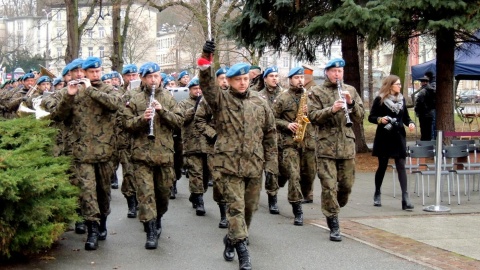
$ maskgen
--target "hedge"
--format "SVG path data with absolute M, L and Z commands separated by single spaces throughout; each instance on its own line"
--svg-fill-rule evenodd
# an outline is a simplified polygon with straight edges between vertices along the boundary
M 28 255 L 36 253 L 50 247 L 65 231 L 70 223 L 79 219 L 74 209 L 77 207 L 79 190 L 70 184 L 68 172 L 71 161 L 68 157 L 53 157 L 52 152 L 56 130 L 48 126 L 49 122 L 44 120 L 40 121 L 32 117 L 0 121 L 0 258 L 5 259 L 17 254 Z

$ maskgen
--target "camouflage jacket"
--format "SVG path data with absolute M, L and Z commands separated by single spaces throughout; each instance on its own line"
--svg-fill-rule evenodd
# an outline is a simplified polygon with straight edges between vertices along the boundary
M 272 89 L 265 86 L 258 94 L 266 100 L 267 100 L 270 107 L 274 106 L 273 105 L 273 104 L 280 93 L 284 91 L 279 86 L 272 90 L 274 91 L 269 91 Z
M 173 157 L 174 153 L 173 130 L 179 128 L 183 123 L 184 117 L 175 100 L 168 91 L 162 88 L 157 88 L 155 94 L 155 98 L 163 108 L 155 113 L 154 122 L 154 130 L 155 140 L 148 139 L 150 121 L 144 120 L 144 113 L 149 104 L 151 91 L 142 85 L 141 91 L 133 93 L 126 111 L 125 109 L 124 124 L 126 129 L 131 133 L 132 139 L 131 154 L 132 152 L 132 160 L 144 162 L 151 166 L 173 166 L 174 162 Z
M 199 76 L 200 80 L 200 85 L 203 91 L 204 97 L 212 109 L 213 115 L 217 122 L 216 128 L 217 134 L 217 138 L 214 148 L 214 155 L 213 168 L 223 173 L 243 177 L 256 178 L 261 176 L 263 170 L 274 174 L 278 174 L 278 155 L 275 122 L 273 114 L 266 101 L 258 95 L 258 93 L 248 89 L 245 93 L 239 94 L 233 89 L 221 90 L 213 85 L 213 79 L 210 68 L 200 72 Z
M 311 89 L 312 88 L 316 86 L 317 86 L 317 85 L 313 79 L 312 80 L 305 84 L 304 87 L 307 91 L 310 91 Z
M 336 83 L 332 83 L 326 79 L 323 85 L 314 87 L 311 90 L 308 101 L 308 117 L 315 129 L 316 141 L 316 156 L 337 159 L 353 159 L 356 152 L 355 137 L 352 127 L 346 127 L 346 117 L 343 110 L 333 113 L 331 108 L 334 102 L 339 99 L 339 95 Z M 354 87 L 349 85 L 343 84 L 343 91 L 349 91 L 354 103 L 349 108 L 349 115 L 352 122 L 360 123 L 363 119 L 364 115 L 364 110 L 361 98 L 357 93 Z
M 206 99 L 202 98 L 198 106 L 194 119 L 194 125 L 200 135 L 205 138 L 206 143 L 204 148 L 202 148 L 202 153 L 213 154 L 213 148 L 216 138 L 217 134 L 215 128 L 215 120 L 213 117 L 213 113 L 211 108 L 205 100 Z
M 12 94 L 6 102 L 5 106 L 7 110 L 15 114 L 19 107 L 21 102 L 22 102 L 28 91 L 28 89 L 18 89 L 16 92 L 12 93 Z
M 314 135 L 315 131 L 311 124 L 307 124 L 304 139 L 301 143 L 296 143 L 293 139 L 294 134 L 288 127 L 289 124 L 297 121 L 298 107 L 303 91 L 297 88 L 291 88 L 279 94 L 272 108 L 276 119 L 277 132 L 280 134 L 278 143 L 280 148 L 295 147 L 304 148 L 310 150 L 314 150 L 315 146 Z
M 181 101 L 178 105 L 184 114 L 184 122 L 181 130 L 183 146 L 183 154 L 187 155 L 188 154 L 205 153 L 206 145 L 207 144 L 206 139 L 195 127 L 194 119 L 195 115 L 195 105 L 198 99 L 190 97 Z M 200 96 L 196 98 L 201 98 Z
M 102 83 L 86 88 L 80 86 L 76 95 L 69 95 L 66 87 L 49 96 L 50 98 L 42 101 L 42 105 L 47 111 L 51 113 L 50 118 L 59 121 L 63 121 L 71 125 L 70 141 L 72 154 L 75 161 L 85 163 L 90 163 L 105 162 L 109 161 L 116 150 L 115 148 L 116 144 L 115 140 L 114 129 L 116 112 L 121 104 L 121 99 L 117 91 L 112 86 Z

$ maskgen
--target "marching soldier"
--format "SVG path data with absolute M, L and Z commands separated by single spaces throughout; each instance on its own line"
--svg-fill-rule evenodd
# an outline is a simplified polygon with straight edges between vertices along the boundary
M 112 85 L 112 75 L 111 73 L 107 73 L 105 74 L 101 77 L 101 81 L 105 84 L 110 85 Z
M 251 260 L 247 247 L 248 229 L 254 213 L 258 208 L 262 182 L 262 172 L 266 170 L 268 178 L 278 173 L 278 163 L 275 121 L 273 114 L 266 101 L 259 96 L 256 92 L 249 89 L 249 77 L 248 72 L 251 65 L 244 63 L 239 63 L 232 66 L 226 74 L 230 88 L 224 91 L 216 87 L 211 87 L 212 76 L 210 64 L 215 46 L 213 41 L 207 41 L 203 49 L 202 57 L 198 61 L 200 69 L 200 85 L 204 91 L 204 97 L 212 109 L 213 115 L 217 122 L 216 127 L 217 136 L 213 164 L 213 170 L 217 171 L 222 179 L 224 196 L 227 202 L 228 233 L 224 238 L 225 249 L 223 255 L 225 260 L 230 261 L 234 260 L 234 250 L 236 249 L 239 259 L 240 269 L 251 269 Z
M 278 68 L 275 66 L 266 68 L 263 74 L 263 77 L 265 88 L 260 91 L 258 95 L 266 99 L 271 109 L 275 101 L 275 100 L 282 90 L 278 83 Z M 279 210 L 277 202 L 277 195 L 279 188 L 278 178 L 270 178 L 265 180 L 265 188 L 268 198 L 269 212 L 272 214 L 279 214 Z M 281 140 L 277 140 L 277 145 L 280 147 Z M 276 134 L 279 136 L 279 133 Z M 284 179 L 282 175 L 282 179 Z
M 23 77 L 23 88 L 20 90 L 14 93 L 13 94 L 10 98 L 7 96 L 6 109 L 12 113 L 13 118 L 16 118 L 16 113 L 19 107 L 21 102 L 25 100 L 26 99 L 24 99 L 31 88 L 34 87 L 36 81 L 35 76 L 33 73 L 26 73 Z
M 304 120 L 307 113 L 307 94 L 303 87 L 304 80 L 304 69 L 301 67 L 296 67 L 291 70 L 288 75 L 290 87 L 287 91 L 280 93 L 273 106 L 273 110 L 276 118 L 277 131 L 280 135 L 279 151 L 280 161 L 279 167 L 280 173 L 284 178 L 288 180 L 288 201 L 292 204 L 292 208 L 294 215 L 294 225 L 303 226 L 303 213 L 301 204 L 304 197 L 301 188 L 301 183 L 304 176 L 311 178 L 315 178 L 315 159 L 314 152 L 306 150 L 306 139 L 308 132 L 312 133 L 315 129 Z M 305 134 L 299 134 L 303 130 Z M 296 140 L 294 136 L 298 136 Z
M 135 179 L 137 183 L 137 194 L 139 205 L 139 220 L 143 222 L 147 237 L 145 249 L 157 249 L 158 239 L 162 230 L 161 219 L 168 209 L 170 188 L 174 179 L 173 156 L 173 137 L 172 130 L 180 127 L 183 123 L 183 114 L 178 108 L 176 102 L 170 93 L 161 87 L 160 67 L 156 63 L 148 62 L 139 69 L 142 82 L 140 92 L 133 93 L 128 107 L 125 111 L 125 126 L 132 136 L 132 160 L 134 164 Z M 155 90 L 152 96 L 152 86 Z
M 201 152 L 207 154 L 207 159 L 209 170 L 213 179 L 213 199 L 218 204 L 220 212 L 220 217 L 219 228 L 228 228 L 228 223 L 226 215 L 227 207 L 225 198 L 224 198 L 222 189 L 225 184 L 221 182 L 222 180 L 221 175 L 213 169 L 214 151 L 214 146 L 217 136 L 216 129 L 216 122 L 213 116 L 212 110 L 206 101 L 202 99 L 199 104 L 195 116 L 195 127 L 198 131 L 206 140 L 205 149 Z M 216 87 L 218 87 L 222 90 L 228 90 L 228 82 L 226 76 L 227 68 L 220 68 L 216 73 Z M 215 87 L 214 85 L 210 85 L 210 87 Z
M 131 83 L 133 81 L 139 80 L 138 69 L 136 65 L 134 64 L 128 64 L 123 67 L 122 72 L 123 83 L 123 87 L 119 88 L 123 95 L 127 92 L 127 91 L 132 90 Z
M 262 72 L 260 67 L 255 65 L 251 65 L 250 67 L 249 74 L 250 84 L 249 88 L 250 88 L 255 91 L 261 91 L 264 87 L 264 82 Z
M 164 85 L 163 83 L 164 88 L 168 88 L 169 89 L 176 87 L 176 85 L 175 80 L 173 76 L 167 75 L 165 80 L 164 81 Z
M 355 136 L 351 126 L 351 122 L 362 122 L 364 115 L 364 110 L 362 100 L 354 87 L 342 83 L 345 61 L 339 57 L 329 61 L 325 67 L 325 81 L 320 87 L 312 89 L 308 102 L 308 118 L 316 128 L 316 149 L 317 171 L 322 187 L 321 201 L 323 214 L 325 215 L 330 232 L 330 241 L 342 241 L 338 217 L 341 207 L 346 206 L 355 178 Z
M 61 88 L 65 87 L 65 82 L 63 81 L 61 77 L 58 77 L 53 80 L 52 85 L 54 88 L 53 90 L 57 91 L 58 90 L 63 89 Z
M 26 99 L 25 103 L 27 107 L 31 109 L 35 109 L 34 107 L 33 100 L 43 95 L 44 93 L 49 91 L 51 86 L 51 82 L 52 82 L 51 78 L 47 76 L 41 76 L 37 81 L 36 86 L 37 84 L 37 89 L 30 97 L 26 97 Z
M 70 81 L 67 86 L 54 96 L 54 101 L 50 103 L 50 110 L 53 117 L 71 122 L 71 135 L 72 152 L 74 163 L 74 174 L 81 189 L 81 206 L 82 214 L 86 221 L 88 233 L 85 245 L 85 250 L 96 250 L 98 246 L 98 240 L 105 240 L 107 236 L 106 218 L 110 212 L 110 180 L 114 172 L 111 161 L 115 144 L 114 126 L 115 122 L 115 112 L 121 105 L 121 98 L 112 87 L 101 82 L 101 59 L 96 57 L 88 57 L 79 68 L 75 66 L 69 66 L 75 78 L 81 74 L 81 70 L 85 71 L 85 78 Z
M 179 87 L 186 87 L 188 84 L 190 80 L 190 78 L 188 72 L 185 70 L 179 74 L 178 79 L 177 79 L 179 83 L 178 84 Z
M 195 128 L 193 120 L 201 97 L 202 91 L 200 88 L 198 78 L 194 78 L 188 83 L 189 93 L 189 97 L 178 104 L 179 108 L 184 114 L 184 122 L 181 130 L 182 134 L 183 151 L 185 166 L 189 174 L 189 187 L 190 195 L 189 199 L 196 210 L 196 216 L 202 216 L 205 214 L 203 195 L 208 187 L 208 181 L 210 176 L 207 164 L 207 154 L 201 149 L 206 147 L 206 140 Z

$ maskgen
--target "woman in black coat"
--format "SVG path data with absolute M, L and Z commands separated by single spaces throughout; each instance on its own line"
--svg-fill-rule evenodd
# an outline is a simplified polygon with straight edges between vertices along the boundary
M 377 156 L 379 164 L 375 176 L 375 183 L 374 206 L 381 207 L 381 187 L 388 163 L 389 158 L 394 158 L 402 193 L 402 210 L 411 210 L 415 207 L 410 203 L 407 190 L 407 179 L 405 167 L 406 155 L 406 134 L 404 124 L 412 131 L 415 127 L 414 123 L 409 116 L 405 100 L 401 92 L 401 87 L 400 78 L 395 75 L 390 75 L 383 80 L 379 94 L 374 101 L 368 118 L 369 122 L 373 123 L 378 125 L 376 131 L 373 147 L 373 156 Z

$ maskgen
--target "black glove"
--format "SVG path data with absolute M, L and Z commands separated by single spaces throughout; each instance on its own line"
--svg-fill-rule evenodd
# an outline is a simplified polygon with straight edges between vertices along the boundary
M 203 47 L 203 52 L 206 53 L 211 53 L 213 54 L 215 50 L 215 46 L 214 39 L 210 40 L 212 41 L 206 41 Z

